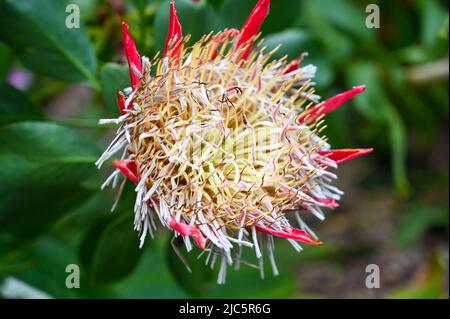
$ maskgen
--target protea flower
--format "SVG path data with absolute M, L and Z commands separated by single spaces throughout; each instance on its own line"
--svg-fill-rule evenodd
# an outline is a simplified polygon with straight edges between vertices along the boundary
M 298 252 L 302 249 L 299 244 L 320 245 L 321 241 L 302 220 L 301 214 L 310 213 L 323 220 L 322 208 L 336 208 L 343 192 L 331 184 L 336 177 L 332 171 L 341 163 L 369 152 L 372 149 L 348 149 L 332 150 L 321 133 L 324 128 L 324 116 L 364 90 L 365 86 L 359 86 L 322 102 L 315 93 L 313 79 L 316 69 L 313 65 L 301 66 L 302 57 L 288 63 L 287 58 L 272 61 L 273 51 L 267 53 L 262 44 L 254 46 L 259 30 L 269 11 L 270 0 L 260 0 L 240 31 L 232 29 L 206 35 L 190 47 L 187 44 L 190 36 L 182 37 L 182 31 L 173 0 L 170 4 L 170 23 L 163 57 L 151 59 L 140 56 L 129 33 L 127 24 L 123 22 L 123 39 L 129 66 L 132 87 L 117 93 L 120 118 L 99 122 L 120 124 L 116 137 L 97 162 L 98 167 L 120 151 L 122 156 L 112 162 L 116 169 L 103 185 L 117 184 L 121 172 L 125 177 L 119 188 L 120 193 L 127 178 L 136 184 L 135 229 L 139 232 L 142 245 L 147 234 L 153 237 L 157 220 L 165 227 L 173 230 L 176 236 L 181 235 L 188 251 L 192 249 L 190 237 L 207 253 L 206 264 L 213 266 L 219 258 L 220 265 L 218 283 L 224 283 L 227 265 L 239 266 L 242 246 L 253 248 L 263 274 L 263 254 L 267 252 L 274 274 L 278 273 L 274 258 L 274 237 L 286 238 Z M 299 223 L 298 229 L 291 224 L 294 219 Z

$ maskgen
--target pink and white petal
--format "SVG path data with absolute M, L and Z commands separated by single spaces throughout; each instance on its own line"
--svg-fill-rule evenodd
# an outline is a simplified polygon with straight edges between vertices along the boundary
M 306 231 L 291 227 L 284 226 L 282 230 L 276 230 L 268 226 L 264 226 L 260 224 L 255 225 L 257 231 L 267 234 L 282 238 L 291 239 L 308 244 L 317 245 L 321 245 L 323 242 L 316 240 L 307 233 Z
M 320 198 L 314 197 L 314 200 L 319 203 L 328 208 L 333 208 L 331 209 L 337 208 L 339 207 L 339 203 L 335 200 L 330 198 Z

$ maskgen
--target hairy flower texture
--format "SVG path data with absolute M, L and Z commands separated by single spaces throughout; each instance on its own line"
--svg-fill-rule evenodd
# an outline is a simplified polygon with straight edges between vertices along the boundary
M 151 60 L 139 56 L 125 22 L 123 26 L 124 44 L 130 70 L 132 87 L 118 92 L 119 118 L 99 122 L 120 124 L 115 138 L 97 163 L 98 167 L 120 151 L 122 159 L 112 161 L 116 169 L 103 186 L 118 184 L 120 173 L 136 184 L 135 229 L 140 233 L 142 245 L 147 234 L 153 237 L 157 220 L 165 227 L 174 231 L 176 236 L 181 235 L 188 251 L 192 249 L 191 237 L 206 254 L 206 263 L 213 267 L 219 259 L 220 266 L 218 282 L 224 283 L 227 265 L 235 264 L 238 268 L 241 261 L 241 247 L 253 247 L 263 275 L 263 253 L 267 252 L 274 274 L 278 273 L 274 258 L 274 237 L 286 238 L 296 250 L 301 251 L 300 243 L 315 245 L 322 244 L 301 218 L 301 213 L 310 213 L 323 220 L 323 208 L 336 208 L 343 193 L 332 184 L 336 176 L 331 170 L 345 161 L 367 153 L 372 149 L 354 149 L 332 150 L 321 133 L 325 127 L 324 116 L 364 90 L 365 86 L 359 86 L 322 102 L 315 92 L 313 80 L 316 69 L 313 65 L 301 66 L 302 57 L 287 63 L 287 57 L 277 61 L 272 58 L 275 51 L 267 52 L 262 43 L 254 45 L 261 25 L 269 10 L 270 0 L 259 0 L 241 31 L 233 29 L 207 35 L 188 48 L 189 36 L 183 38 L 182 31 L 173 0 L 170 6 L 170 23 L 164 57 Z M 299 229 L 291 225 L 293 221 L 299 222 Z M 123 188 L 125 177 L 119 188 Z

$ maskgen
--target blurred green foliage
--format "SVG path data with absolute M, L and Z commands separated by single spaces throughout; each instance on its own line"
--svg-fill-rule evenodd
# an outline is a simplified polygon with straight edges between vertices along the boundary
M 129 86 L 128 71 L 121 50 L 121 20 L 127 20 L 141 54 L 152 57 L 164 46 L 169 16 L 169 1 L 159 0 L 63 0 L 0 0 L 0 280 L 13 276 L 55 297 L 148 297 L 152 298 L 203 297 L 256 297 L 274 298 L 321 297 L 303 292 L 293 279 L 299 266 L 323 262 L 332 263 L 354 255 L 342 246 L 330 244 L 297 255 L 284 243 L 279 242 L 277 256 L 282 274 L 277 278 L 268 273 L 263 281 L 256 270 L 242 265 L 240 272 L 231 270 L 226 286 L 215 286 L 215 272 L 204 269 L 194 255 L 186 256 L 192 270 L 190 275 L 172 250 L 169 234 L 160 232 L 155 240 L 147 239 L 143 249 L 138 249 L 138 238 L 132 227 L 133 189 L 129 184 L 115 214 L 108 212 L 114 200 L 113 192 L 99 192 L 104 173 L 95 170 L 93 163 L 106 143 L 107 128 L 97 126 L 97 118 L 112 118 L 118 115 L 115 99 L 116 90 Z M 368 194 L 377 189 L 386 189 L 397 202 L 393 243 L 400 249 L 417 245 L 435 231 L 448 233 L 448 138 L 442 137 L 448 133 L 448 2 L 437 0 L 272 0 L 271 12 L 262 29 L 267 45 L 273 47 L 284 44 L 276 56 L 287 54 L 293 59 L 308 51 L 304 64 L 313 63 L 319 67 L 316 79 L 319 94 L 326 98 L 355 85 L 367 84 L 367 92 L 329 116 L 326 133 L 334 147 L 374 147 L 377 152 L 367 160 L 360 187 Z M 257 0 L 175 0 L 185 34 L 190 33 L 193 41 L 207 33 L 225 28 L 240 28 Z M 443 298 L 441 283 L 448 269 L 441 253 L 435 252 L 429 259 L 422 279 L 390 292 L 385 297 L 400 298 Z M 92 87 L 87 101 L 66 117 L 50 108 L 49 104 L 76 84 Z M 67 289 L 64 284 L 66 264 L 80 264 L 82 276 L 80 289 Z M 370 2 L 380 6 L 381 24 L 379 30 L 365 27 L 366 7 Z M 65 25 L 67 3 L 79 4 L 82 28 L 68 29 Z M 15 73 L 31 77 L 31 86 L 17 89 L 12 84 Z

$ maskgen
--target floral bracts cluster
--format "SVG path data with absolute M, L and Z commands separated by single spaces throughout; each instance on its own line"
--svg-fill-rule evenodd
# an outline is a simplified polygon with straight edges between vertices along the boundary
M 98 167 L 118 153 L 122 156 L 113 161 L 114 171 L 102 186 L 118 186 L 120 193 L 127 178 L 136 184 L 135 229 L 140 233 L 142 245 L 147 234 L 153 237 L 157 222 L 182 237 L 188 251 L 193 248 L 191 240 L 206 253 L 205 262 L 213 268 L 217 261 L 220 265 L 218 283 L 224 283 L 227 265 L 240 266 L 242 247 L 253 248 L 263 274 L 263 254 L 269 257 L 274 274 L 278 273 L 274 258 L 274 237 L 286 238 L 298 252 L 302 249 L 299 243 L 314 245 L 322 244 L 302 219 L 301 214 L 310 213 L 323 220 L 323 208 L 336 208 L 343 193 L 332 184 L 337 177 L 333 171 L 341 163 L 369 152 L 372 149 L 348 149 L 332 150 L 321 133 L 324 128 L 324 116 L 364 90 L 365 86 L 359 86 L 322 102 L 315 92 L 313 79 L 316 69 L 313 65 L 302 66 L 302 57 L 289 62 L 284 58 L 276 61 L 272 57 L 275 51 L 266 52 L 262 41 L 256 45 L 259 30 L 269 11 L 270 0 L 259 0 L 241 30 L 231 29 L 206 35 L 192 46 L 188 46 L 189 35 L 184 38 L 173 0 L 170 5 L 170 23 L 163 57 L 150 59 L 140 56 L 129 33 L 127 24 L 123 23 L 123 40 L 129 67 L 132 87 L 118 92 L 117 98 L 121 117 L 99 122 L 120 124 L 115 138 L 97 162 Z

